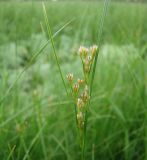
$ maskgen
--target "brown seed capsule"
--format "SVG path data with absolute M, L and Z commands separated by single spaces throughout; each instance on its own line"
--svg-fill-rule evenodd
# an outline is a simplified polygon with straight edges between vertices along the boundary
M 90 96 L 89 96 L 87 91 L 85 90 L 82 95 L 82 98 L 83 102 L 87 102 L 90 98 Z
M 79 51 L 79 55 L 82 57 L 86 57 L 88 54 L 88 50 L 89 52 L 88 48 L 84 47 L 85 46 L 80 46 Z
M 94 45 L 91 47 L 90 48 L 92 59 L 94 58 L 97 51 L 98 47 L 97 45 Z
M 82 99 L 80 98 L 78 98 L 77 102 L 77 106 L 80 110 L 84 105 L 84 103 Z
M 66 76 L 69 82 L 72 82 L 73 78 L 73 74 L 69 73 L 71 74 L 69 74 Z
M 83 84 L 84 82 L 84 80 L 83 79 L 79 79 L 77 80 L 79 85 Z
M 78 122 L 83 121 L 83 116 L 82 112 L 80 112 L 77 114 L 77 118 Z
M 74 84 L 73 89 L 73 90 L 76 94 L 79 90 L 79 84 Z
M 84 125 L 84 116 L 82 112 L 79 112 L 77 115 L 77 119 L 79 127 L 82 129 L 83 129 Z

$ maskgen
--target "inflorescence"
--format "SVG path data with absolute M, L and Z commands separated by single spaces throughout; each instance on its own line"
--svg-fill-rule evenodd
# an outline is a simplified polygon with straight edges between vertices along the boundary
M 89 103 L 90 97 L 90 75 L 97 50 L 97 46 L 95 45 L 89 48 L 82 46 L 79 48 L 79 52 L 78 52 L 82 63 L 83 71 L 83 78 L 78 78 L 76 82 L 74 80 L 74 75 L 71 73 L 67 75 L 67 77 L 71 90 L 72 95 L 76 108 L 76 116 L 78 128 L 80 129 L 81 135 L 84 129 L 87 107 Z

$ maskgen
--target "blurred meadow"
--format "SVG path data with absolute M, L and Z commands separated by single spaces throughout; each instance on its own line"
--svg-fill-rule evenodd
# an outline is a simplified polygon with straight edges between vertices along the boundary
M 48 39 L 47 31 L 41 2 L 29 1 L 25 2 L 9 1 L 10 2 L 0 1 L 0 160 L 80 160 L 80 150 L 74 115 L 74 108 L 70 99 L 66 94 L 63 83 L 56 64 L 51 43 L 47 43 Z M 89 118 L 87 131 L 86 152 L 85 160 L 147 160 L 147 93 L 146 89 L 147 85 L 147 4 L 139 2 L 118 2 L 112 0 L 109 4 L 104 23 L 100 49 L 95 76 L 89 111 Z M 52 32 L 54 35 L 54 44 L 59 60 L 61 69 L 67 86 L 66 74 L 71 73 L 80 78 L 81 76 L 81 63 L 77 55 L 80 45 L 89 46 L 97 44 L 100 25 L 100 19 L 103 11 L 104 1 L 88 1 L 65 1 L 45 2 L 48 17 Z M 44 48 L 44 44 L 47 44 Z

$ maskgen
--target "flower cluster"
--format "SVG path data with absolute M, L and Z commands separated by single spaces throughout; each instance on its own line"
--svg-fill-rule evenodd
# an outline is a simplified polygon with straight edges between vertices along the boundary
M 70 74 L 67 75 L 67 78 L 70 85 L 71 91 L 75 105 L 76 105 L 76 115 L 78 126 L 82 132 L 85 124 L 85 114 L 87 109 L 88 103 L 90 99 L 90 80 L 89 82 L 90 77 L 90 73 L 93 63 L 97 50 L 97 46 L 95 45 L 89 48 L 88 48 L 81 46 L 79 49 L 79 54 L 82 62 L 83 68 L 83 73 L 84 77 L 81 79 L 78 78 L 76 82 L 74 82 L 74 75 L 70 73 Z
M 79 54 L 82 62 L 83 68 L 83 72 L 85 77 L 84 77 L 86 81 L 88 81 L 90 80 L 88 79 L 92 66 L 94 60 L 97 50 L 98 47 L 95 45 L 91 46 L 93 47 L 88 48 L 81 46 L 79 49 Z M 90 82 L 86 82 L 88 83 Z

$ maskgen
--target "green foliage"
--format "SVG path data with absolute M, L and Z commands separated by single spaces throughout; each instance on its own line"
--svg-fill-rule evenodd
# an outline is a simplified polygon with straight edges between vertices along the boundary
M 40 2 L 12 2 L 8 3 L 4 2 L 0 2 L 0 99 L 5 98 L 0 104 L 0 159 L 19 160 L 25 159 L 30 160 L 51 160 L 65 159 L 72 160 L 80 159 L 80 149 L 77 142 L 78 140 L 74 115 L 74 109 L 71 101 L 66 95 L 54 56 L 54 51 L 48 38 L 44 20 L 42 6 Z M 147 157 L 147 134 L 146 85 L 147 79 L 146 72 L 147 64 L 146 56 L 147 46 L 146 42 L 147 28 L 146 18 L 147 12 L 147 6 L 142 4 L 110 3 L 109 10 L 105 24 L 103 28 L 102 43 L 99 54 L 92 94 L 88 128 L 87 133 L 86 159 L 90 159 L 94 160 L 99 159 L 107 160 L 111 159 L 134 160 L 145 160 Z M 75 2 L 46 3 L 47 14 L 53 34 L 60 30 L 54 37 L 54 45 L 58 56 L 61 69 L 64 76 L 74 69 L 75 75 L 81 77 L 81 64 L 77 56 L 77 51 L 80 45 L 85 45 L 89 46 L 97 41 L 98 24 L 102 10 L 102 3 L 92 2 Z M 6 94 L 10 87 L 12 91 Z

